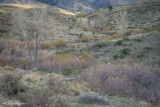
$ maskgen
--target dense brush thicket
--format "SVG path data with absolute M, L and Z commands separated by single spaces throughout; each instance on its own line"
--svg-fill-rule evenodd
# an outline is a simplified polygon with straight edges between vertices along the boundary
M 107 65 L 100 65 L 89 68 L 87 72 L 82 76 L 82 80 L 83 79 L 88 83 L 88 87 L 95 91 L 99 92 L 100 93 L 111 95 L 111 96 L 116 95 L 121 96 L 130 97 L 134 98 L 151 102 L 154 105 L 159 105 L 160 103 L 160 68 L 152 67 L 145 67 L 138 65 L 130 65 L 120 64 L 116 64 L 114 65 L 111 64 Z

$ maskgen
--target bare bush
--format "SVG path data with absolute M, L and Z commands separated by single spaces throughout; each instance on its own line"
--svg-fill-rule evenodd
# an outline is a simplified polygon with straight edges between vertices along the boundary
M 87 36 L 84 35 L 80 37 L 79 40 L 79 41 L 83 42 L 87 42 L 91 41 L 91 38 Z
M 67 67 L 69 66 L 74 67 L 78 67 L 82 69 L 86 68 L 92 64 L 94 62 L 91 60 L 86 60 L 83 58 L 78 58 L 77 56 L 70 54 L 61 54 L 63 55 L 55 56 L 50 56 L 46 58 L 42 59 L 42 61 L 39 61 L 39 66 L 37 67 L 41 70 L 50 70 L 55 71 L 53 70 L 58 71 L 62 71 Z
M 69 94 L 70 92 L 70 91 L 66 86 L 64 82 L 59 78 L 57 77 L 53 77 L 55 78 L 50 78 L 47 83 L 48 89 L 55 92 L 55 93 L 60 94 Z
M 63 40 L 64 39 L 60 39 L 54 42 L 54 46 L 58 48 L 60 47 L 64 47 L 67 46 L 67 41 Z
M 6 94 L 10 96 L 16 95 L 20 92 L 25 91 L 25 87 L 20 83 L 21 75 L 18 73 L 16 73 L 12 71 L 13 72 L 7 71 L 3 72 L 1 72 L 0 79 L 0 92 Z
M 158 100 L 159 96 L 160 86 L 160 81 L 159 76 L 155 74 L 155 70 L 156 72 L 160 71 L 160 69 L 158 68 L 152 68 L 145 67 L 138 65 L 132 65 L 118 64 L 114 65 L 110 64 L 108 65 L 104 64 L 106 65 L 100 65 L 89 68 L 88 72 L 85 73 L 82 78 L 88 83 L 88 87 L 89 87 L 93 90 L 101 93 L 105 93 L 111 95 L 117 95 L 129 97 L 138 98 L 142 100 L 149 101 L 153 104 L 155 105 L 159 105 L 160 103 Z

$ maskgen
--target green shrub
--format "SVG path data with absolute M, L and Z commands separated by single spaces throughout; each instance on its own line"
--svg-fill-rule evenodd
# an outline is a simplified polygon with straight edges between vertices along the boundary
M 5 66 L 4 69 L 7 70 L 11 71 L 15 71 L 15 68 L 9 66 Z
M 116 61 L 119 57 L 118 55 L 114 55 L 113 57 Z
M 86 103 L 94 103 L 103 104 L 107 104 L 106 99 L 102 96 L 94 92 L 87 92 L 85 93 L 81 96 L 80 96 L 79 100 Z
M 116 46 L 117 45 L 119 46 L 123 44 L 123 40 L 120 40 L 116 42 Z
M 0 29 L 0 33 L 8 33 L 8 30 L 2 29 Z
M 64 69 L 64 72 L 62 74 L 66 76 L 73 75 L 76 73 L 81 72 L 82 71 L 80 67 L 76 67 L 68 66 Z
M 110 43 L 107 41 L 105 42 L 100 42 L 95 44 L 94 47 L 97 49 L 101 48 L 108 45 Z
M 69 29 L 73 29 L 73 26 L 69 26 Z
M 129 48 L 125 48 L 121 50 L 120 58 L 123 58 L 130 54 L 131 50 Z

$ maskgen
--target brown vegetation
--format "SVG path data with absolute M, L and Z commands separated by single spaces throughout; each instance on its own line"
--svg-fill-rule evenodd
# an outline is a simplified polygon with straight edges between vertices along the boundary
M 94 62 L 91 60 L 87 60 L 83 58 L 79 58 L 76 56 L 72 54 L 62 54 L 58 56 L 50 56 L 43 58 L 39 61 L 39 66 L 38 68 L 42 70 L 51 71 L 49 70 L 54 71 L 62 71 L 67 67 L 69 66 L 74 67 L 80 67 L 82 69 L 86 68 L 92 64 Z
M 84 80 L 88 83 L 88 87 L 97 92 L 110 95 L 116 95 L 128 97 L 136 98 L 143 100 L 151 102 L 154 105 L 159 105 L 160 103 L 160 99 L 159 101 L 160 95 L 160 75 L 158 74 L 160 70 L 160 68 L 154 68 L 152 67 L 150 68 L 139 65 L 133 65 L 117 64 L 113 65 L 111 64 L 105 65 L 100 65 L 91 67 L 82 77 L 83 81 Z
M 132 29 L 130 30 L 129 30 L 125 32 L 124 31 L 124 35 L 129 36 L 138 34 L 142 34 L 146 32 L 145 30 L 136 30 Z
M 55 40 L 54 45 L 55 47 L 60 48 L 58 47 L 63 47 L 67 46 L 68 43 L 66 43 L 68 42 L 63 39 L 60 39 L 56 41 Z
M 102 29 L 105 31 L 107 31 L 112 30 L 112 26 L 106 26 Z
M 92 39 L 91 38 L 85 35 L 81 36 L 79 39 L 79 41 L 84 42 L 88 42 Z
M 44 41 L 40 43 L 40 49 L 44 50 L 45 49 L 49 49 L 54 47 L 54 44 L 50 41 Z
M 117 33 L 110 36 L 108 36 L 104 39 L 108 39 L 106 40 L 110 39 L 114 39 L 121 38 L 121 35 Z

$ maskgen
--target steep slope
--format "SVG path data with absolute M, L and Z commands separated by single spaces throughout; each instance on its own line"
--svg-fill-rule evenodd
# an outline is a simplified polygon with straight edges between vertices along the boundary
M 104 26 L 106 26 L 111 25 L 114 30 L 119 29 L 117 23 L 117 21 L 121 22 L 121 19 L 120 14 L 123 10 L 123 8 L 126 12 L 126 23 L 128 23 L 128 29 L 151 29 L 156 26 L 160 24 L 160 1 L 158 0 L 151 0 L 153 1 L 147 0 L 140 0 L 142 1 L 137 1 L 126 5 L 124 6 L 113 9 L 113 11 L 111 11 L 103 10 L 103 19 L 105 20 L 107 20 L 103 22 Z M 91 22 L 99 23 L 100 26 L 99 19 L 101 19 L 100 14 L 99 16 L 100 12 L 98 11 L 85 16 L 87 17 L 89 21 L 88 23 L 93 23 Z

